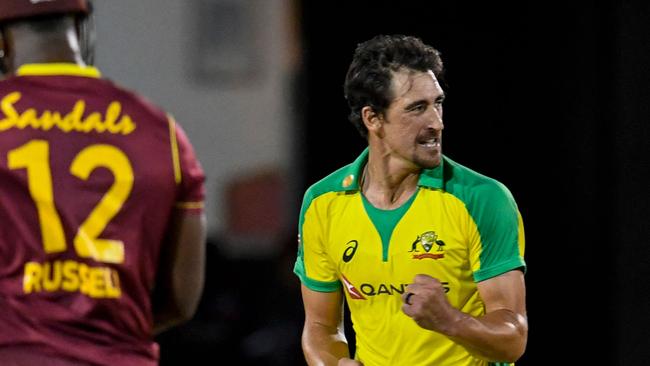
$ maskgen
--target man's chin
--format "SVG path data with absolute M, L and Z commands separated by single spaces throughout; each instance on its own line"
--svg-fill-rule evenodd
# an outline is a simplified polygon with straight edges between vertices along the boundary
M 441 154 L 437 154 L 435 157 L 431 157 L 426 159 L 417 159 L 416 164 L 424 169 L 431 169 L 435 168 L 439 166 L 441 162 Z

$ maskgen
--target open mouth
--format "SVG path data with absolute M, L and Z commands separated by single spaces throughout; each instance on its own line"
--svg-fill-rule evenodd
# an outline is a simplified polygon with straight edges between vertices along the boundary
M 424 147 L 429 148 L 439 148 L 441 145 L 441 139 L 438 137 L 434 137 L 424 140 L 418 141 L 418 144 Z

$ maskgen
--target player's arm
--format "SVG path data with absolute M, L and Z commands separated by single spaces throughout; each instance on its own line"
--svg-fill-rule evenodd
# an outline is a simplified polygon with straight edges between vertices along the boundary
M 191 319 L 195 312 L 202 293 L 204 280 L 206 233 L 206 222 L 204 213 L 190 212 L 176 209 L 170 224 L 167 246 L 162 250 L 157 283 L 154 295 L 154 333 L 159 333 L 171 327 Z
M 528 326 L 525 305 L 525 285 L 523 273 L 519 270 L 514 270 L 478 283 L 477 285 L 479 293 L 486 307 L 486 314 L 478 318 L 474 318 L 462 312 L 456 327 L 452 328 L 451 338 L 463 345 L 471 352 L 489 360 L 514 362 L 523 354 L 527 343 Z
M 425 275 L 417 275 L 413 284 L 408 286 L 408 292 L 414 294 L 408 297 L 409 306 L 406 302 L 408 294 L 404 295 L 403 311 L 417 322 L 421 327 L 444 334 L 457 343 L 462 345 L 471 353 L 490 361 L 514 362 L 522 355 L 526 347 L 528 330 L 525 305 L 525 284 L 523 274 L 520 270 L 513 270 L 500 275 L 477 283 L 479 293 L 486 307 L 486 315 L 474 317 L 452 307 L 445 296 L 444 289 L 438 280 Z
M 305 320 L 302 338 L 302 347 L 308 365 L 337 365 L 340 358 L 349 358 L 348 345 L 344 333 L 342 321 L 343 315 L 343 297 L 340 290 L 332 292 L 320 292 L 314 291 L 302 285 L 301 289 L 305 313 Z

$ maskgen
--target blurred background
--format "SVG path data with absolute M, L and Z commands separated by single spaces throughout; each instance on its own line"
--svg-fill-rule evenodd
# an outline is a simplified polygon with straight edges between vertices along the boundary
M 518 365 L 573 364 L 644 365 L 650 355 L 650 126 L 650 3 L 639 1 L 501 3 L 497 2 L 397 1 L 207 0 L 96 1 L 97 63 L 104 75 L 140 92 L 173 114 L 189 135 L 207 174 L 207 210 L 210 231 L 205 292 L 197 315 L 191 322 L 159 336 L 162 364 L 304 365 L 299 340 L 303 319 L 298 279 L 291 273 L 296 251 L 297 218 L 303 191 L 314 182 L 357 157 L 366 144 L 347 121 L 347 108 L 341 88 L 355 45 L 378 34 L 400 33 L 418 36 L 441 51 L 446 67 L 445 154 L 462 164 L 505 183 L 515 195 L 526 226 L 529 335 L 528 350 Z

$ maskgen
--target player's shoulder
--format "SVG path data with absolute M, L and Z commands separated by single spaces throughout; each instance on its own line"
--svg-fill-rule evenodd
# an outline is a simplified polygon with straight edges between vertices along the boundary
M 306 190 L 305 197 L 309 197 L 312 200 L 327 193 L 334 192 L 341 192 L 346 191 L 349 186 L 356 182 L 356 174 L 354 174 L 353 163 L 352 163 L 338 169 L 313 184 Z
M 444 172 L 445 190 L 450 193 L 453 194 L 465 202 L 479 199 L 496 200 L 512 200 L 512 195 L 508 188 L 501 182 L 494 178 L 485 175 L 467 167 L 445 156 L 443 166 Z
M 359 179 L 361 172 L 367 161 L 368 157 L 368 149 L 366 148 L 353 162 L 342 167 L 336 170 L 320 180 L 313 184 L 306 190 L 304 202 L 306 203 L 323 195 L 332 192 L 354 192 L 359 190 Z
M 128 102 L 131 109 L 140 109 L 141 113 L 146 113 L 159 119 L 167 120 L 168 113 L 161 107 L 154 102 L 146 95 L 140 92 L 123 85 L 110 79 L 104 78 L 105 79 L 100 79 L 107 87 L 112 89 L 112 94 L 118 99 L 123 102 Z

